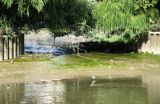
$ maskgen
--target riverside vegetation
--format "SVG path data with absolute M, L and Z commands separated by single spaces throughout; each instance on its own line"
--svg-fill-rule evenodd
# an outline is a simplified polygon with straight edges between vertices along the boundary
M 68 54 L 59 56 L 55 56 L 47 54 L 25 54 L 16 59 L 9 60 L 0 62 L 0 103 L 5 104 L 13 103 L 22 104 L 30 103 L 34 104 L 41 103 L 50 104 L 52 103 L 57 104 L 61 103 L 70 104 L 145 104 L 160 104 L 160 82 L 159 69 L 160 55 L 147 54 L 134 52 L 130 53 L 114 53 L 92 52 L 87 53 L 80 53 L 80 55 L 74 54 Z M 35 31 L 40 28 L 49 28 L 54 34 L 54 36 L 61 36 L 72 33 L 75 35 L 86 35 L 95 39 L 99 42 L 106 42 L 110 44 L 108 45 L 117 49 L 117 44 L 121 46 L 132 43 L 136 44 L 139 39 L 146 36 L 146 32 L 150 30 L 153 31 L 160 31 L 160 25 L 159 13 L 160 9 L 160 0 L 0 0 L 0 34 L 13 36 L 18 31 L 27 32 L 31 30 Z
M 159 23 L 160 22 L 159 17 L 160 2 L 157 0 L 71 0 L 73 1 L 67 0 L 27 0 L 23 1 L 15 0 L 2 0 L 0 3 L 0 28 L 4 34 L 13 35 L 16 30 L 22 30 L 27 32 L 29 30 L 35 30 L 39 28 L 47 27 L 57 36 L 65 35 L 71 31 L 75 31 L 75 35 L 79 35 L 86 34 L 97 39 L 99 41 L 105 41 L 113 43 L 117 42 L 120 43 L 128 43 L 132 42 L 136 43 L 148 30 L 156 31 L 160 30 Z

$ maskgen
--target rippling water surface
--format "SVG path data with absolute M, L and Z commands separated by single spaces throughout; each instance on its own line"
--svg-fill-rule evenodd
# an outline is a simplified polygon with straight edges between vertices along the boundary
M 140 79 L 123 79 L 119 80 L 103 79 L 92 80 L 91 78 L 83 78 L 81 79 L 64 80 L 60 81 L 47 81 L 31 83 L 11 84 L 5 84 L 0 86 L 0 104 L 158 104 L 160 103 L 159 96 L 159 85 L 159 81 L 154 79 L 155 78 L 149 78 L 148 82 L 147 83 Z M 151 83 L 151 80 L 156 81 Z
M 53 57 L 53 59 L 46 63 L 41 62 L 19 63 L 10 64 L 8 63 L 2 63 L 0 66 L 0 104 L 160 104 L 160 64 L 159 66 L 160 57 L 159 55 L 141 54 L 117 54 L 95 53 L 87 53 L 89 54 L 73 55 L 68 55 Z M 113 75 L 121 75 L 122 77 L 114 79 Z M 96 75 L 96 79 L 94 80 L 90 77 L 92 74 Z M 81 77 L 75 77 L 79 75 Z M 56 78 L 57 80 L 52 81 Z M 77 68 L 81 68 L 79 69 L 75 70 Z

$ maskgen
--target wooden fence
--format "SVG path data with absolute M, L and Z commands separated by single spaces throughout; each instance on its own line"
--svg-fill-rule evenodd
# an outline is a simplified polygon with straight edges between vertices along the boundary
M 0 61 L 5 60 L 16 58 L 24 53 L 24 35 L 22 34 L 13 36 L 1 35 L 0 38 Z
M 148 34 L 147 41 L 143 42 L 141 47 L 140 47 L 139 51 L 144 52 L 152 53 L 156 54 L 160 54 L 160 32 L 148 32 Z

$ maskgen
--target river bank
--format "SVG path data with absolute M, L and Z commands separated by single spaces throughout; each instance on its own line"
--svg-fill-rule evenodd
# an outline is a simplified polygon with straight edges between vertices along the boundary
M 152 70 L 159 69 L 160 67 L 159 63 L 160 57 L 159 55 L 143 54 L 129 53 L 131 54 L 117 54 L 95 53 L 86 53 L 88 54 L 84 54 L 78 55 L 74 54 L 58 56 L 40 55 L 34 54 L 30 54 L 22 56 L 21 57 L 21 58 L 0 63 L 0 82 L 3 83 L 14 83 L 37 82 L 41 81 L 58 80 L 77 78 L 83 77 L 87 77 L 91 78 L 92 74 L 98 78 L 117 78 L 122 77 L 127 78 L 140 77 L 146 73 L 147 72 L 151 73 L 147 70 Z
M 113 77 L 111 78 L 118 77 L 137 77 L 142 75 L 142 72 L 138 70 L 112 70 L 106 67 L 107 68 L 101 68 L 95 67 L 95 68 L 77 69 L 78 70 L 70 69 L 65 70 L 59 69 L 55 69 L 52 65 L 47 62 L 25 62 L 22 63 L 8 64 L 6 64 L 0 65 L 0 82 L 3 83 L 19 83 L 30 82 L 38 82 L 50 80 L 59 80 L 76 78 L 85 77 L 90 77 L 90 79 L 92 75 L 94 75 L 98 78 L 110 78 L 111 75 Z

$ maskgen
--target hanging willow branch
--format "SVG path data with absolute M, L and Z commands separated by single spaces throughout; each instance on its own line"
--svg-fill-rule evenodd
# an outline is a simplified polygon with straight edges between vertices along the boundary
M 97 5 L 93 12 L 93 14 L 96 20 L 96 25 L 98 29 L 101 29 L 98 31 L 104 31 L 104 34 L 109 33 L 113 31 L 120 30 L 124 29 L 124 32 L 120 34 L 114 34 L 117 40 L 121 38 L 124 38 L 126 34 L 127 31 L 127 35 L 129 31 L 129 33 L 128 40 L 132 38 L 133 38 L 140 33 L 145 31 L 148 27 L 149 23 L 148 22 L 148 18 L 144 13 L 140 13 L 136 15 L 135 14 L 135 7 L 136 3 L 132 0 L 104 0 L 98 4 Z M 104 35 L 103 38 L 104 40 Z M 125 39 L 120 39 L 123 40 Z

